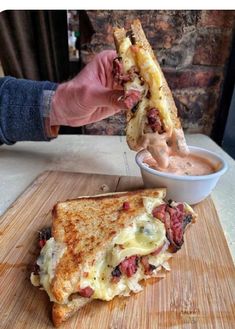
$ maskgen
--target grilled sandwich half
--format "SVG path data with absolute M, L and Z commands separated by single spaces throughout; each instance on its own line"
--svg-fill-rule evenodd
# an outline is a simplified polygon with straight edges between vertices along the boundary
M 129 147 L 133 150 L 137 151 L 143 148 L 147 148 L 157 161 L 161 161 L 159 165 L 167 166 L 168 162 L 164 163 L 159 154 L 161 148 L 166 153 L 168 146 L 173 147 L 176 152 L 183 154 L 188 154 L 188 148 L 186 143 L 175 103 L 170 89 L 168 85 L 155 55 L 146 37 L 139 20 L 134 20 L 130 30 L 128 32 L 123 28 L 114 28 L 114 39 L 118 55 L 114 62 L 114 77 L 118 83 L 124 87 L 128 107 L 132 109 L 127 112 L 127 119 L 126 136 Z
M 184 203 L 164 202 L 165 189 L 147 189 L 131 192 L 116 193 L 107 195 L 80 198 L 64 202 L 60 202 L 54 207 L 51 233 L 47 230 L 40 233 L 41 252 L 36 264 L 35 269 L 31 276 L 31 281 L 35 286 L 39 286 L 46 291 L 53 304 L 52 317 L 54 325 L 58 326 L 70 317 L 80 308 L 95 299 L 108 301 L 117 296 L 128 296 L 132 292 L 137 293 L 142 289 L 139 281 L 158 275 L 159 270 L 163 268 L 169 269 L 167 261 L 183 244 L 183 235 L 187 225 L 195 220 L 196 215 L 190 206 Z

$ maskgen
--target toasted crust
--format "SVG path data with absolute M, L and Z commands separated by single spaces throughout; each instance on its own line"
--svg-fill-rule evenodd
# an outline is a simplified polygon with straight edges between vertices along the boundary
M 70 295 L 77 292 L 80 278 L 83 272 L 83 267 L 86 262 L 91 264 L 96 259 L 98 254 L 103 252 L 109 245 L 114 237 L 125 227 L 131 224 L 134 217 L 144 212 L 143 200 L 142 197 L 146 196 L 164 198 L 166 193 L 165 189 L 146 189 L 133 192 L 117 193 L 113 195 L 86 197 L 59 203 L 55 206 L 53 212 L 52 235 L 57 242 L 66 243 L 67 249 L 57 265 L 54 278 L 51 283 L 50 289 L 55 299 L 59 303 L 65 303 Z M 130 208 L 127 212 L 122 207 L 127 200 L 130 204 Z
M 52 309 L 52 320 L 55 327 L 58 327 L 64 322 L 74 315 L 79 309 L 88 304 L 92 301 L 91 299 L 80 297 L 79 297 L 75 299 L 70 303 L 66 305 L 65 305 L 54 303 Z
M 156 57 L 153 51 L 151 46 L 148 41 L 142 27 L 140 20 L 137 19 L 133 21 L 133 24 L 131 24 L 131 30 L 137 44 L 141 46 L 150 53 L 154 61 L 158 64 Z
M 104 256 L 105 251 L 114 235 L 116 235 L 125 227 L 131 224 L 134 218 L 145 211 L 143 204 L 143 197 L 156 197 L 164 199 L 166 195 L 166 188 L 159 188 L 157 189 L 147 189 L 130 192 L 111 193 L 95 196 L 80 198 L 57 203 L 53 210 L 52 235 L 57 242 L 62 242 L 66 244 L 67 250 L 56 266 L 56 272 L 50 288 L 53 295 L 58 301 L 58 303 L 53 303 L 52 312 L 52 320 L 55 327 L 59 327 L 64 322 L 74 315 L 82 307 L 93 301 L 93 298 L 86 298 L 81 296 L 77 293 L 79 285 L 79 277 L 85 264 L 88 260 L 92 264 L 95 259 L 99 259 L 99 255 Z M 196 221 L 196 215 L 191 207 L 187 210 L 192 214 L 193 218 L 192 222 Z M 128 202 L 130 207 L 127 211 L 123 209 L 123 202 Z
M 114 40 L 117 51 L 118 53 L 119 51 L 119 46 L 125 38 L 126 36 L 126 30 L 123 28 L 114 28 Z

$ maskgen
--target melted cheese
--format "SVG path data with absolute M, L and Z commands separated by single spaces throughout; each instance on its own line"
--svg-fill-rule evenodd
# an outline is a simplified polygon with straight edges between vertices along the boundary
M 145 209 L 147 213 L 147 214 L 151 215 L 154 208 L 164 203 L 162 199 L 158 198 L 150 197 L 143 197 L 143 202 Z
M 138 282 L 147 277 L 144 273 L 142 268 L 140 265 L 137 271 L 130 279 L 124 275 L 122 275 L 118 283 L 112 283 L 111 280 L 112 276 L 111 273 L 115 267 L 121 263 L 124 259 L 134 255 L 142 256 L 150 254 L 160 246 L 164 244 L 166 240 L 166 234 L 164 224 L 152 216 L 151 214 L 154 207 L 163 203 L 163 199 L 144 197 L 143 201 L 146 212 L 143 214 L 135 218 L 131 226 L 127 227 L 115 237 L 112 243 L 112 247 L 106 251 L 104 257 L 98 257 L 99 260 L 91 267 L 85 266 L 85 272 L 89 273 L 87 277 L 80 279 L 80 287 L 83 288 L 90 286 L 95 291 L 91 298 L 106 300 L 110 300 L 117 295 L 128 295 L 132 291 L 137 292 L 141 290 L 141 287 Z M 156 258 L 155 263 L 158 262 L 158 266 L 168 259 L 169 259 L 170 254 L 166 252 L 152 258 Z M 159 268 L 154 271 L 158 272 Z
M 146 120 L 146 112 L 145 110 L 147 106 L 148 108 L 148 102 L 149 102 L 147 98 L 143 98 L 140 102 L 138 106 L 138 109 L 136 113 L 129 122 L 127 126 L 126 134 L 129 136 L 131 136 L 132 140 L 130 142 L 136 143 L 139 139 L 143 133 Z M 134 149 L 138 148 L 138 145 L 134 144 L 130 146 Z
M 158 109 L 162 120 L 166 129 L 169 130 L 173 125 L 170 115 L 170 111 L 168 107 L 164 96 L 162 90 L 163 83 L 162 79 L 162 75 L 160 70 L 157 66 L 152 57 L 147 51 L 142 48 L 138 48 L 140 49 L 136 52 L 136 57 L 137 65 L 140 71 L 141 76 L 142 76 L 149 86 L 151 98 L 149 103 L 150 107 L 154 107 Z
M 144 213 L 134 218 L 132 225 L 125 228 L 115 237 L 107 250 L 103 250 L 96 258 L 96 263 L 92 266 L 84 264 L 83 270 L 86 275 L 81 277 L 79 283 L 80 288 L 90 287 L 95 291 L 91 298 L 106 300 L 110 300 L 117 295 L 129 295 L 130 291 L 138 292 L 142 289 L 138 282 L 143 279 L 149 278 L 145 274 L 142 266 L 139 266 L 137 271 L 130 279 L 126 275 L 122 275 L 118 283 L 111 282 L 112 276 L 112 272 L 116 266 L 120 264 L 125 258 L 134 255 L 148 255 L 166 242 L 166 233 L 164 225 L 161 221 L 152 216 L 152 212 L 153 208 L 163 203 L 163 199 L 148 197 L 144 197 L 143 200 L 145 211 Z M 58 243 L 51 237 L 43 248 L 37 263 L 40 267 L 40 283 L 47 292 L 51 301 L 56 301 L 50 290 L 50 284 L 54 276 L 55 268 L 66 249 L 65 245 Z M 163 252 L 159 255 L 155 256 L 151 256 L 151 264 L 158 266 L 162 264 L 172 255 L 167 252 Z M 157 275 L 158 268 L 154 270 L 153 275 Z M 63 302 L 69 303 L 68 299 Z M 74 283 L 77 287 L 77 282 Z
M 184 203 L 184 209 L 186 213 L 193 214 L 195 217 L 196 215 L 196 214 L 194 210 L 193 210 L 191 206 L 184 202 L 183 205 Z
M 139 70 L 141 76 L 147 84 L 150 91 L 151 98 L 148 104 L 144 104 L 158 109 L 162 120 L 165 126 L 166 130 L 172 130 L 173 126 L 173 123 L 170 115 L 170 111 L 166 102 L 163 92 L 162 88 L 163 84 L 162 78 L 162 74 L 160 70 L 154 61 L 150 53 L 143 48 L 139 47 L 138 51 L 134 52 L 131 49 L 132 43 L 128 37 L 121 42 L 119 49 L 119 53 L 123 60 L 123 66 L 126 73 L 132 66 L 137 66 Z M 141 88 L 140 83 L 140 79 L 136 79 L 134 84 L 136 89 Z M 124 86 L 130 89 L 133 87 L 133 82 L 129 82 Z M 143 87 L 146 88 L 146 86 Z
M 37 261 L 37 265 L 41 268 L 39 273 L 40 277 L 40 284 L 47 292 L 49 296 L 51 301 L 55 300 L 53 299 L 55 298 L 51 295 L 50 288 L 50 284 L 53 278 L 55 273 L 55 269 L 60 259 L 63 255 L 67 248 L 64 244 L 56 242 L 54 238 L 52 237 L 47 241 L 45 245 L 42 249 L 39 257 Z M 32 277 L 33 281 L 36 279 Z
M 139 283 L 141 280 L 149 278 L 150 276 L 145 274 L 142 266 L 138 266 L 138 270 L 134 275 L 129 278 L 125 275 L 120 276 L 120 281 L 116 283 L 112 283 L 111 279 L 112 277 L 111 273 L 114 268 L 107 267 L 107 263 L 104 259 L 104 261 L 98 264 L 91 269 L 90 268 L 89 277 L 81 280 L 80 285 L 81 288 L 84 288 L 88 286 L 92 287 L 94 289 L 94 293 L 92 296 L 93 299 L 99 299 L 108 301 L 112 299 L 118 295 L 128 296 L 131 291 L 136 293 L 142 290 L 142 288 Z M 157 267 L 153 272 L 151 276 L 157 276 L 157 272 L 161 269 L 161 265 L 167 268 L 169 268 L 166 262 L 172 256 L 169 252 L 165 251 L 159 255 L 149 257 L 149 263 Z
M 135 58 L 131 49 L 131 42 L 129 38 L 125 38 L 121 44 L 119 49 L 119 53 L 122 58 L 122 61 L 125 74 L 126 73 L 134 66 L 136 66 Z M 147 86 L 146 84 L 142 84 L 140 78 L 136 76 L 133 81 L 126 82 L 124 88 L 126 92 L 129 90 L 137 90 L 144 95 L 147 91 Z
M 127 72 L 131 67 L 136 65 L 134 56 L 133 55 L 133 51 L 132 53 L 130 46 L 131 48 L 132 44 L 129 38 L 125 38 L 121 44 L 120 45 L 119 50 L 119 54 L 122 58 L 123 68 L 124 66 L 124 71 Z
M 149 254 L 155 250 L 165 242 L 165 228 L 163 223 L 155 219 L 151 216 L 147 214 L 143 214 L 135 219 L 132 226 L 125 228 L 114 240 L 114 247 L 109 255 L 108 263 L 114 267 L 115 267 L 123 260 L 133 255 L 140 255 L 140 256 Z

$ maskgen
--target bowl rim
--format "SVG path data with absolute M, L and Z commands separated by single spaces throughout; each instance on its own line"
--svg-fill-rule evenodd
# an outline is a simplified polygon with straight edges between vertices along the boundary
M 145 149 L 140 150 L 135 156 L 135 160 L 138 166 L 142 169 L 150 173 L 151 174 L 175 180 L 191 181 L 202 180 L 207 180 L 215 178 L 222 175 L 227 171 L 228 167 L 227 163 L 226 162 L 221 156 L 216 153 L 200 147 L 192 146 L 188 145 L 190 146 L 188 146 L 190 150 L 201 151 L 211 155 L 219 160 L 222 164 L 221 168 L 217 171 L 214 173 L 206 175 L 200 175 L 196 176 L 190 175 L 176 175 L 171 173 L 163 172 L 150 168 L 144 165 L 140 159 L 140 156 L 144 153 L 149 152 Z

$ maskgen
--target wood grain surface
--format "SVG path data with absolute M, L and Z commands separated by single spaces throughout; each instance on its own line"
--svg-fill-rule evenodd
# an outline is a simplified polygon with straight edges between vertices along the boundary
M 82 309 L 61 328 L 80 329 L 148 329 L 166 328 L 205 329 L 235 329 L 235 309 L 234 305 L 235 287 L 235 272 L 232 259 L 212 200 L 209 198 L 195 207 L 198 214 L 198 221 L 186 233 L 185 242 L 182 248 L 170 262 L 171 270 L 161 279 L 151 279 L 145 286 L 142 292 L 127 298 L 116 298 L 110 302 L 95 301 Z M 130 190 L 142 188 L 142 182 L 141 178 L 58 172 L 45 172 L 34 181 L 32 185 L 28 188 L 0 219 L 0 239 L 1 243 L 0 274 L 0 328 L 9 328 L 36 329 L 53 328 L 50 318 L 51 306 L 46 293 L 32 286 L 29 280 L 31 265 L 37 257 L 38 250 L 36 244 L 38 230 L 50 224 L 51 218 L 50 212 L 55 202 L 84 195 L 91 195 L 108 192 Z

